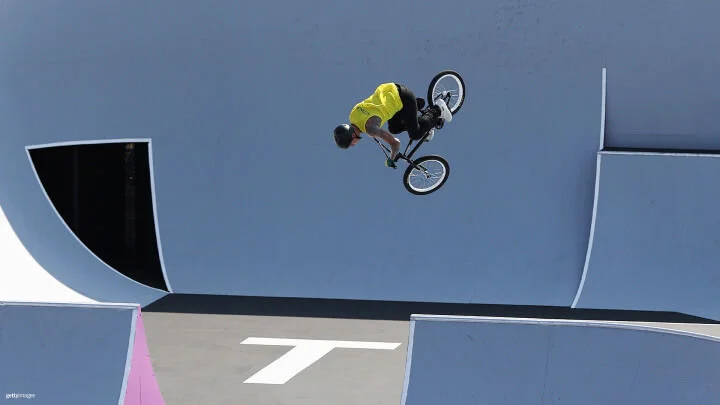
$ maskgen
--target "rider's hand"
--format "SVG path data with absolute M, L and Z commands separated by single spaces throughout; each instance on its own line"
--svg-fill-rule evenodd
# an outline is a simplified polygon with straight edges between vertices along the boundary
M 392 159 L 396 159 L 402 144 L 401 145 L 401 141 L 397 138 L 393 137 L 394 142 L 390 143 L 391 149 L 391 157 Z

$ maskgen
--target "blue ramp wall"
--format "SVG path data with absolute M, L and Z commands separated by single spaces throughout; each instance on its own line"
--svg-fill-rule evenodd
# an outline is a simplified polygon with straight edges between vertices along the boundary
M 0 392 L 3 400 L 8 395 L 33 395 L 28 402 L 40 404 L 121 404 L 125 386 L 126 368 L 130 366 L 128 354 L 134 330 L 135 308 L 126 306 L 108 307 L 29 304 L 0 304 Z
M 720 280 L 718 276 L 720 223 L 720 189 L 717 185 L 720 177 L 720 156 L 714 155 L 600 152 L 598 156 L 599 171 L 593 235 L 589 249 L 587 266 L 575 305 L 582 308 L 602 308 L 680 312 L 720 320 Z
M 683 402 L 701 405 L 715 404 L 720 393 L 720 341 L 666 330 L 598 323 L 516 319 L 427 316 L 412 316 L 409 361 L 402 405 L 459 404 L 557 404 L 676 405 Z
M 607 106 L 605 144 L 609 147 L 634 148 L 706 149 L 720 149 L 720 117 L 716 114 L 720 97 L 720 80 L 716 77 L 720 67 L 720 53 L 706 51 L 720 46 L 720 26 L 715 22 L 720 11 L 720 3 L 700 0 L 685 1 L 665 0 L 651 1 L 601 1 L 595 6 L 588 6 L 587 1 L 573 2 L 578 7 L 586 7 L 605 29 L 597 36 L 585 38 L 588 52 L 600 51 L 607 66 Z M 583 19 L 576 19 L 578 25 L 588 23 Z M 591 45 L 602 44 L 598 49 Z
M 40 209 L 22 148 L 25 144 L 127 138 L 152 139 L 158 216 L 165 263 L 172 292 L 519 304 L 570 305 L 580 282 L 591 221 L 596 152 L 600 146 L 601 67 L 609 68 L 609 127 L 618 135 L 656 131 L 651 115 L 664 115 L 674 131 L 695 138 L 719 129 L 720 121 L 693 107 L 720 90 L 717 81 L 694 82 L 698 75 L 682 66 L 700 66 L 710 72 L 720 64 L 706 49 L 716 49 L 719 28 L 709 16 L 717 14 L 719 5 L 698 1 L 578 1 L 543 2 L 499 0 L 454 0 L 439 4 L 411 1 L 354 3 L 341 1 L 287 2 L 190 1 L 107 2 L 50 0 L 42 2 L 3 2 L 0 23 L 0 159 L 8 173 L 0 179 L 9 219 L 26 235 L 41 231 L 40 224 L 25 225 Z M 336 149 L 329 136 L 333 126 L 346 120 L 349 108 L 381 82 L 398 80 L 424 96 L 429 79 L 438 71 L 449 67 L 464 74 L 469 95 L 461 113 L 420 152 L 443 154 L 453 166 L 450 180 L 440 192 L 420 199 L 402 189 L 401 173 L 383 166 L 384 155 L 369 139 L 349 152 Z M 28 199 L 34 209 L 23 214 L 16 208 Z
M 76 239 L 53 209 L 45 195 L 33 171 L 20 139 L 6 138 L 0 134 L 0 206 L 23 245 L 38 263 L 54 278 L 84 296 L 100 302 L 126 302 L 147 305 L 167 294 L 163 291 L 144 286 L 119 273 L 101 261 Z M 1 269 L 6 272 L 22 272 L 22 268 L 18 266 Z

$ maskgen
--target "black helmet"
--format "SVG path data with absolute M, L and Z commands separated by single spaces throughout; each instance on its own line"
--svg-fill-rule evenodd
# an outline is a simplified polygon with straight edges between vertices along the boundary
M 335 127 L 333 134 L 334 134 L 334 139 L 337 146 L 343 149 L 347 149 L 350 145 L 353 138 L 352 134 L 354 132 L 352 128 L 349 124 L 342 124 Z

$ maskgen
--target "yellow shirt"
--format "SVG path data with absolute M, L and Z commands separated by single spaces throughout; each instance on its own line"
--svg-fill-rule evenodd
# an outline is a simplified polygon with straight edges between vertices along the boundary
M 378 116 L 381 120 L 380 127 L 403 108 L 397 87 L 394 83 L 385 83 L 378 86 L 372 95 L 354 106 L 349 115 L 349 121 L 353 124 L 360 128 L 361 132 L 366 132 L 365 124 L 368 119 L 373 116 Z

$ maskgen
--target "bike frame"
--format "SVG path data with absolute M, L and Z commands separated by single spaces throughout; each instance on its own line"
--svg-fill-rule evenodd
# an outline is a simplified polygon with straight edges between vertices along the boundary
M 405 148 L 405 151 L 402 153 L 398 153 L 398 155 L 394 161 L 396 162 L 400 159 L 404 160 L 410 165 L 416 169 L 420 170 L 421 168 L 416 165 L 412 159 L 412 157 L 424 142 L 427 137 L 429 133 L 427 131 L 420 140 L 415 140 L 411 138 Z M 370 137 L 383 149 L 387 152 L 385 156 L 389 158 L 389 153 L 391 153 L 391 150 L 377 139 L 373 137 Z M 409 149 L 413 142 L 418 142 L 415 146 L 410 152 L 409 154 L 407 153 Z
M 404 160 L 410 165 L 417 169 L 421 169 L 413 163 L 412 157 L 422 144 L 429 134 L 426 133 L 417 143 L 413 149 L 411 150 L 409 154 L 407 152 L 408 150 L 415 140 L 411 139 L 407 145 L 404 153 L 398 153 L 398 154 L 394 161 L 396 162 L 400 159 Z M 370 137 L 373 139 L 387 152 L 385 156 L 389 158 L 388 153 L 391 153 L 391 150 L 374 137 Z

